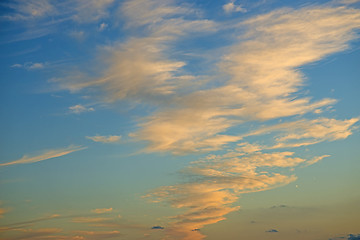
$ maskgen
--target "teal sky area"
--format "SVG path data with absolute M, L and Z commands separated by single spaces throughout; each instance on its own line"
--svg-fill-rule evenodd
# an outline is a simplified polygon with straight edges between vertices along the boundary
M 360 72 L 360 2 L 356 0 L 315 1 L 265 0 L 178 1 L 174 0 L 84 0 L 62 1 L 40 0 L 0 1 L 0 78 L 2 87 L 0 97 L 0 239 L 129 240 L 219 240 L 259 240 L 359 240 L 360 188 L 359 80 Z

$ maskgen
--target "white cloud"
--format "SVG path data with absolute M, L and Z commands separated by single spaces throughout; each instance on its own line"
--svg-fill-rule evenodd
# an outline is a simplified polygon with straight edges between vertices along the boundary
M 100 24 L 98 28 L 98 29 L 100 32 L 106 29 L 107 27 L 108 29 L 108 24 L 107 24 L 103 22 L 103 23 Z
M 45 68 L 46 63 L 41 63 L 39 62 L 35 63 L 31 62 L 27 62 L 23 64 L 17 64 L 19 63 L 11 65 L 11 68 L 23 68 L 27 70 L 36 70 Z
M 247 10 L 240 5 L 238 5 L 234 4 L 235 0 L 233 0 L 228 3 L 224 5 L 223 4 L 223 9 L 226 13 L 239 12 L 247 12 Z
M 5 166 L 21 164 L 25 164 L 38 162 L 50 159 L 59 157 L 64 156 L 73 152 L 79 151 L 85 149 L 86 149 L 86 147 L 76 146 L 71 145 L 71 146 L 65 148 L 59 149 L 50 150 L 46 151 L 42 154 L 31 157 L 25 155 L 21 158 L 17 160 L 9 162 L 1 163 L 0 166 Z
M 91 107 L 86 107 L 80 104 L 76 104 L 78 105 L 71 106 L 69 107 L 69 111 L 70 113 L 79 114 L 87 112 L 91 112 L 95 111 L 95 109 Z
M 91 136 L 93 137 L 88 136 L 85 138 L 92 140 L 96 142 L 107 143 L 112 143 L 120 141 L 121 137 L 122 136 L 111 135 L 109 136 Z

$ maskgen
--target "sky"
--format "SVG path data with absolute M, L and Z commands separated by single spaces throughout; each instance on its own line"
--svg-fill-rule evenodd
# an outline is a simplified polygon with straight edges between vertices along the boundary
M 95 239 L 143 240 L 236 240 L 360 240 L 360 234 L 360 160 L 360 108 L 360 38 L 360 2 L 356 0 L 309 1 L 273 0 L 120 0 L 1 0 L 0 5 L 0 78 L 1 82 L 0 121 L 0 240 L 40 239 L 89 240 Z

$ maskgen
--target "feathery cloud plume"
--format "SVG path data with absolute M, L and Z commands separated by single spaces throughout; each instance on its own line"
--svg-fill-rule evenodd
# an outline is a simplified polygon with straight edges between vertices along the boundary
M 85 236 L 85 239 L 103 239 L 110 238 L 121 237 L 123 234 L 118 231 L 114 230 L 115 231 L 76 231 L 75 233 L 81 236 Z
M 112 143 L 119 142 L 121 138 L 121 136 L 112 135 L 106 136 L 100 136 L 96 135 L 98 136 L 86 136 L 86 138 L 91 140 L 95 142 L 108 143 Z
M 42 154 L 31 157 L 25 155 L 21 158 L 17 160 L 9 162 L 1 163 L 0 166 L 5 166 L 21 164 L 25 164 L 38 162 L 50 159 L 59 157 L 64 156 L 73 152 L 79 151 L 87 148 L 85 147 L 79 146 L 75 146 L 71 145 L 71 146 L 65 148 L 50 150 L 46 151 Z

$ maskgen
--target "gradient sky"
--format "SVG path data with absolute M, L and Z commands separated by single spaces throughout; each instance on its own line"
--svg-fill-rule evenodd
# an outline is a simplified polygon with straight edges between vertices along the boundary
M 360 240 L 360 136 L 359 132 L 360 104 L 360 2 L 356 0 L 313 1 L 305 0 L 194 0 L 70 0 L 66 1 L 36 0 L 2 0 L 0 4 L 0 71 L 1 75 L 0 233 L 0 239 L 54 239 L 75 240 L 90 239 L 243 240 Z

